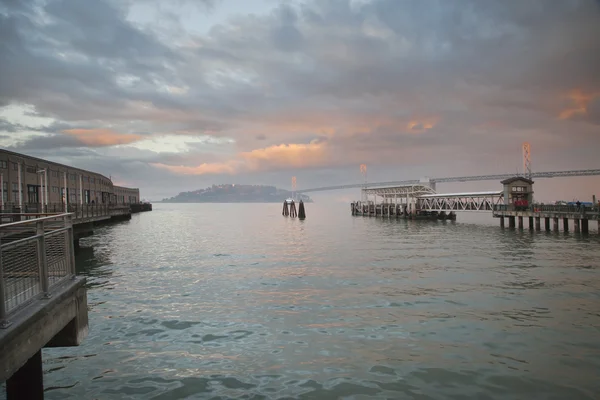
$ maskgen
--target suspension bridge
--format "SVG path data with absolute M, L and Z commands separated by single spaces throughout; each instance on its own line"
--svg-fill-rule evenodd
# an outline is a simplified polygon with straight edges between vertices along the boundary
M 304 189 L 296 189 L 296 193 L 303 193 L 360 188 L 371 188 L 393 186 L 416 185 L 425 182 L 432 184 L 441 183 L 461 182 L 484 181 L 500 181 L 514 177 L 523 176 L 518 174 L 513 173 L 511 174 L 502 174 L 482 175 L 434 178 L 390 181 L 374 182 L 368 182 L 327 186 Z M 532 179 L 549 178 L 574 177 L 589 176 L 600 176 L 600 169 L 586 169 L 584 170 L 550 171 L 542 172 L 532 172 L 528 177 Z

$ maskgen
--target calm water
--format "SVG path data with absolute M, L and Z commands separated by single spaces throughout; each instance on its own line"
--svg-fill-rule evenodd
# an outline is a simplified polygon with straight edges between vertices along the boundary
M 394 399 L 490 398 L 499 399 L 593 399 L 600 394 L 600 272 L 598 235 L 537 233 L 502 230 L 490 216 L 482 217 L 487 226 L 467 223 L 462 215 L 456 223 L 384 220 L 349 216 L 349 206 L 308 205 L 306 222 L 282 218 L 279 204 L 221 204 L 189 205 L 157 204 L 153 212 L 134 216 L 131 221 L 100 228 L 93 237 L 85 239 L 77 265 L 89 282 L 90 334 L 80 348 L 44 350 L 45 381 L 48 399 L 269 399 L 298 398 L 302 399 L 369 398 Z

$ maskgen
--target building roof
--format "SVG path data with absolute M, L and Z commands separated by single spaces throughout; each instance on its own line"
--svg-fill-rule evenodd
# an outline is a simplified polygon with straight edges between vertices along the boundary
M 104 174 L 87 170 L 72 166 L 67 165 L 52 161 L 43 159 L 25 154 L 21 153 L 17 153 L 9 150 L 0 149 L 0 153 L 5 153 L 10 156 L 23 159 L 28 159 L 39 163 L 43 163 L 60 167 L 72 170 L 76 170 L 82 172 L 95 175 L 101 176 L 107 180 L 111 184 L 113 184 L 111 178 L 104 175 Z
M 418 196 L 420 198 L 436 198 L 459 197 L 478 197 L 497 196 L 502 195 L 503 191 L 484 191 L 482 192 L 474 192 L 456 193 L 434 194 L 429 194 Z
M 519 176 L 515 176 L 517 177 L 511 177 L 500 182 L 503 184 L 508 184 L 512 183 L 516 181 L 521 181 L 525 182 L 529 184 L 533 184 L 534 182 L 534 181 L 525 177 Z

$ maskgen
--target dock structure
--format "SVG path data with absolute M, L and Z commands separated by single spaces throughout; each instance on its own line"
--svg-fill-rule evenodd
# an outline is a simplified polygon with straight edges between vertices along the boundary
M 420 183 L 378 188 L 368 188 L 362 189 L 361 201 L 351 203 L 352 215 L 392 217 L 403 218 L 429 217 L 429 215 L 424 215 L 417 207 L 417 199 L 424 195 L 435 194 L 434 186 L 427 182 Z
M 88 333 L 88 320 L 85 278 L 76 277 L 73 239 L 74 233 L 73 221 L 74 214 L 65 213 L 29 219 L 0 225 L 0 382 L 6 382 L 7 399 L 43 399 L 44 395 L 41 349 L 45 347 L 63 347 L 79 345 Z
M 140 202 L 140 189 L 114 185 L 111 178 L 102 174 L 0 149 L 0 224 L 32 219 L 63 213 L 72 213 L 73 238 L 76 251 L 79 244 L 79 239 L 92 235 L 95 225 L 109 221 L 130 219 L 133 213 L 153 210 L 151 204 Z
M 362 189 L 362 200 L 351 203 L 352 215 L 359 216 L 407 218 L 414 219 L 456 219 L 456 212 L 480 212 L 491 213 L 493 217 L 499 218 L 501 227 L 505 227 L 505 218 L 508 218 L 508 227 L 524 229 L 524 219 L 527 219 L 531 230 L 542 230 L 541 220 L 544 219 L 544 229 L 549 231 L 551 219 L 554 232 L 559 230 L 559 224 L 561 220 L 564 231 L 569 231 L 569 220 L 573 221 L 574 232 L 589 233 L 589 220 L 598 221 L 600 232 L 600 208 L 598 203 L 588 206 L 537 204 L 533 202 L 533 181 L 525 177 L 516 176 L 501 181 L 502 189 L 498 190 L 464 193 L 436 193 L 434 183 L 425 181 L 405 185 Z

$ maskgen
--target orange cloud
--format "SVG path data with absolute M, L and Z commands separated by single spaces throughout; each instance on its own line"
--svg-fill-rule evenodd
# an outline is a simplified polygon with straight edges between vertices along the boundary
M 258 171 L 281 168 L 283 169 L 291 167 L 298 168 L 313 166 L 322 165 L 328 160 L 328 154 L 326 144 L 322 143 L 312 142 L 308 144 L 285 144 L 277 145 L 245 152 L 238 153 L 234 159 L 218 163 L 204 163 L 197 166 L 190 167 L 186 166 L 175 166 L 158 163 L 151 164 L 159 168 L 165 169 L 177 174 L 188 175 L 233 174 L 245 171 Z
M 165 169 L 177 174 L 186 175 L 198 175 L 221 174 L 234 174 L 237 170 L 235 162 L 226 162 L 224 163 L 204 163 L 194 167 L 182 166 L 175 166 L 158 163 L 153 163 L 152 165 L 159 168 Z
M 574 105 L 562 111 L 559 115 L 559 119 L 570 119 L 574 117 L 585 115 L 587 114 L 587 108 L 589 104 L 595 97 L 600 96 L 600 92 L 592 93 L 585 93 L 579 89 L 575 89 L 568 94 L 568 97 L 571 102 Z
M 119 145 L 124 144 L 128 144 L 142 139 L 142 135 L 132 134 L 123 134 L 107 129 L 69 129 L 62 132 L 75 137 L 80 141 L 80 142 L 88 146 L 98 147 Z
M 433 128 L 437 123 L 437 118 L 425 118 L 423 119 L 413 119 L 407 123 L 406 128 L 408 132 L 417 133 L 422 133 L 428 130 Z
M 253 151 L 240 153 L 239 157 L 244 160 L 248 168 L 252 170 L 259 170 L 271 167 L 291 167 L 300 168 L 310 166 L 318 165 L 327 160 L 327 155 L 325 143 L 321 142 L 312 142 L 308 144 L 286 144 L 276 145 L 265 148 L 252 150 Z

